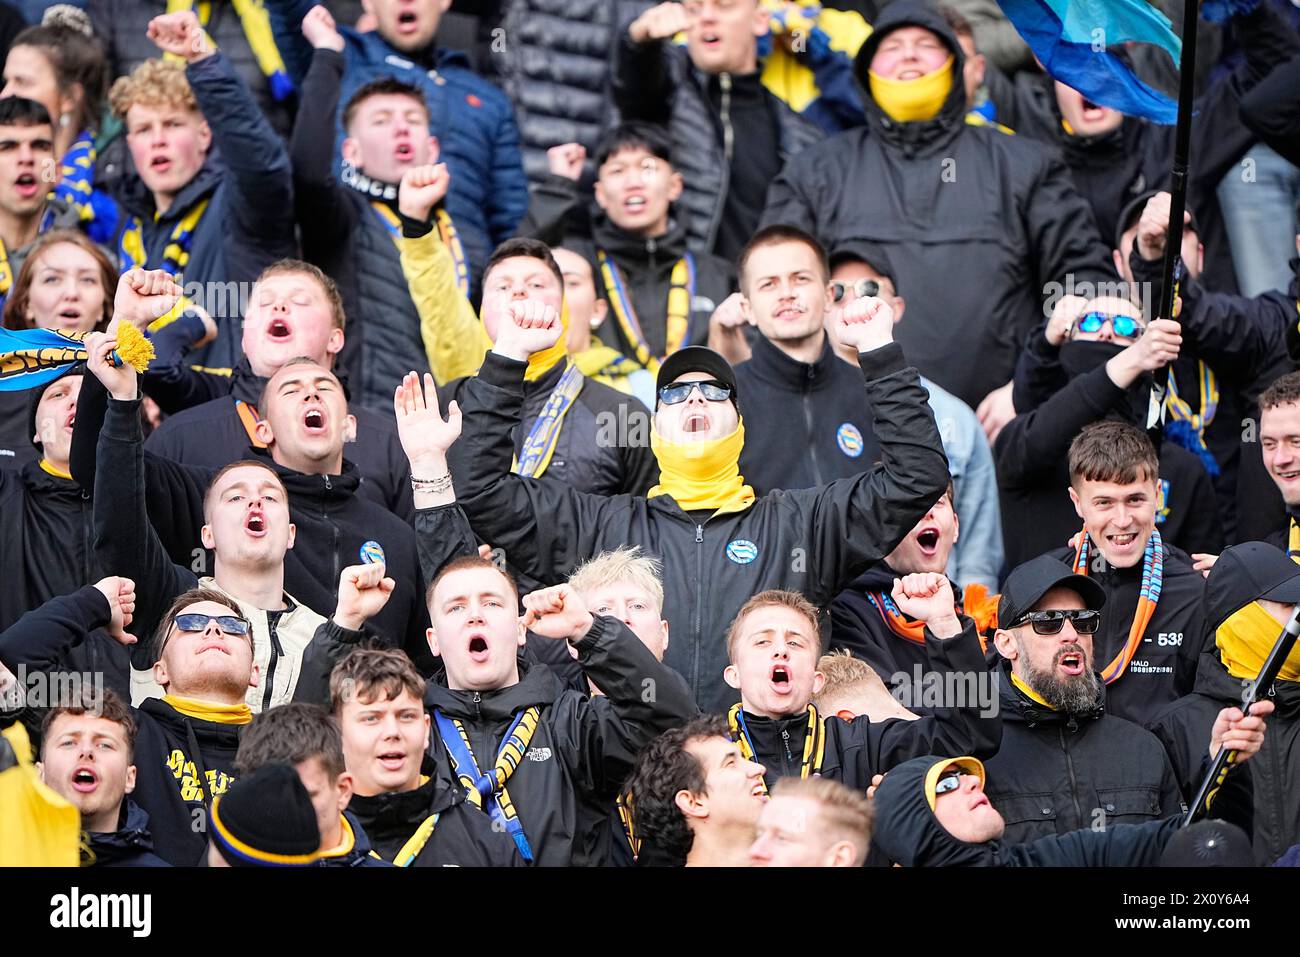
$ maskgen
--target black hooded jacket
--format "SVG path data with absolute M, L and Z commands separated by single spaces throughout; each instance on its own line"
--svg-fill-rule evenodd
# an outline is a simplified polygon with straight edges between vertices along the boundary
M 996 755 L 985 761 L 987 795 L 1006 821 L 1003 841 L 1023 844 L 1051 834 L 1064 835 L 1076 829 L 1140 823 L 1184 811 L 1179 786 L 1160 741 L 1149 732 L 1124 719 L 1105 713 L 1106 690 L 1103 685 L 1093 708 L 1077 713 L 1064 713 L 1032 700 L 1011 682 L 1009 663 L 1004 658 L 999 675 L 999 697 L 1004 725 L 1002 743 Z
M 1135 825 L 1117 825 L 1102 831 L 1086 828 L 1018 844 L 1000 839 L 970 844 L 953 837 L 939 822 L 925 795 L 925 779 L 930 767 L 946 759 L 930 755 L 912 759 L 889 772 L 875 793 L 876 818 L 873 836 L 873 854 L 906 867 L 1137 867 L 1157 865 L 1167 841 L 1177 832 L 1180 820 L 1177 816 Z
M 133 754 L 138 776 L 133 798 L 147 814 L 156 854 L 172 866 L 197 865 L 206 847 L 206 792 L 208 800 L 225 792 L 233 781 L 235 757 L 243 725 L 219 723 L 184 715 L 161 699 L 151 698 L 130 711 L 138 730 Z M 21 665 L 32 671 L 48 672 L 90 633 L 110 623 L 109 601 L 95 586 L 86 586 L 73 594 L 53 599 L 25 616 L 0 635 L 0 661 L 14 671 Z
M 412 791 L 387 793 L 370 796 L 353 795 L 346 813 L 362 826 L 369 844 L 382 861 L 412 867 L 525 866 L 509 835 L 493 828 L 490 818 L 465 800 L 463 788 L 433 775 Z M 409 863 L 398 862 L 398 857 L 417 830 L 432 815 L 439 816 L 432 832 Z M 433 772 L 431 759 L 425 756 L 426 771 Z
M 948 486 L 948 470 L 937 427 L 915 370 L 905 366 L 901 348 L 892 343 L 860 356 L 867 404 L 874 412 L 873 427 L 881 446 L 882 467 L 812 489 L 770 493 L 738 513 L 687 512 L 669 495 L 650 497 L 587 495 L 550 478 L 528 479 L 511 473 L 512 435 L 524 401 L 523 364 L 489 352 L 478 375 L 467 382 L 461 405 L 465 422 L 458 447 L 466 467 L 454 473 L 458 500 L 477 534 L 502 549 L 514 567 L 547 584 L 562 583 L 580 561 L 619 545 L 636 544 L 664 563 L 665 613 L 673 633 L 665 663 L 683 675 L 701 707 L 722 710 L 737 699 L 721 677 L 727 662 L 724 635 L 737 610 L 753 594 L 772 587 L 798 590 L 822 607 L 870 565 L 892 550 Z
M 385 607 L 368 624 L 393 645 L 404 648 L 420 666 L 432 666 L 424 633 L 428 625 L 414 529 L 392 513 L 357 495 L 360 479 L 355 466 L 345 460 L 341 475 L 307 475 L 277 465 L 268 457 L 261 457 L 285 483 L 291 520 L 297 528 L 294 547 L 284 553 L 284 591 L 326 618 L 335 610 L 339 577 L 344 567 L 360 563 L 360 548 L 366 541 L 377 541 L 385 552 L 386 573 L 397 585 Z M 194 585 L 173 571 L 177 565 L 190 576 L 214 567 L 200 540 L 204 495 L 215 471 L 186 466 L 143 452 L 138 415 L 139 401 L 110 400 L 99 436 L 96 482 L 105 504 L 95 510 L 96 560 L 106 573 L 131 575 L 133 571 L 172 578 L 170 597 Z M 173 544 L 168 555 L 157 555 L 152 549 L 158 538 L 140 527 L 145 522 L 156 531 L 167 529 Z M 153 587 L 166 592 L 160 580 L 151 579 Z
M 1300 683 L 1278 679 L 1267 693 L 1276 710 L 1266 719 L 1267 729 L 1260 752 L 1241 770 L 1231 772 L 1232 778 L 1248 770 L 1253 788 L 1254 848 L 1257 864 L 1272 864 L 1290 847 L 1300 841 Z M 1201 656 L 1193 692 L 1168 706 L 1157 718 L 1151 728 L 1167 747 L 1188 800 L 1192 800 L 1203 776 L 1202 762 L 1206 759 L 1211 730 L 1219 712 L 1226 707 L 1242 707 L 1243 680 L 1232 677 L 1224 667 L 1216 648 L 1210 645 Z
M 603 802 L 606 809 L 598 819 L 605 822 L 624 781 L 631 773 L 636 756 L 659 733 L 688 722 L 697 712 L 682 678 L 655 660 L 643 643 L 615 618 L 596 616 L 589 634 L 574 644 L 587 675 L 607 694 L 595 697 L 562 686 L 548 668 L 520 660 L 520 679 L 516 684 L 491 692 L 452 691 L 437 679 L 426 688 L 426 708 L 462 722 L 472 752 L 481 769 L 494 758 L 506 732 L 520 710 L 537 706 L 541 716 L 526 753 L 505 785 L 539 866 L 587 865 L 586 855 L 593 802 Z M 452 788 L 459 786 L 435 716 L 430 752 L 436 764 L 435 776 Z
M 831 249 L 852 241 L 873 244 L 894 278 L 898 294 L 913 297 L 896 335 L 921 373 L 973 407 L 1011 378 L 1017 353 L 1041 310 L 1042 291 L 1049 283 L 1113 281 L 1108 243 L 1103 242 L 1065 164 L 1053 148 L 988 127 L 968 125 L 962 74 L 964 55 L 940 11 L 917 0 L 898 0 L 886 7 L 855 59 L 855 71 L 865 88 L 867 67 L 882 39 L 895 28 L 913 25 L 931 30 L 952 49 L 954 83 L 936 118 L 899 124 L 888 117 L 870 95 L 864 97 L 869 126 L 843 133 L 808 149 L 788 163 L 770 187 L 762 224 L 788 223 L 810 231 Z
M 740 471 L 759 496 L 778 489 L 811 488 L 870 469 L 879 460 L 880 450 L 872 426 L 872 411 L 864 399 L 862 370 L 843 361 L 826 340 L 819 358 L 811 365 L 789 357 L 762 335 L 754 338 L 752 357 L 736 366 L 737 397 L 746 426 L 746 441 L 740 457 Z
M 1087 357 L 1101 361 L 1096 367 L 1076 375 L 1040 405 L 1016 416 L 999 434 L 993 446 L 1000 494 L 1004 546 L 1008 567 L 1014 567 L 1060 545 L 1078 531 L 1081 523 L 1067 492 L 1070 487 L 1068 456 L 1071 443 L 1085 426 L 1111 417 L 1137 424 L 1139 403 L 1144 410 L 1149 391 L 1139 384 L 1124 390 L 1113 384 L 1106 371 L 1102 353 Z M 1168 440 L 1159 448 L 1159 473 L 1163 501 L 1158 503 L 1156 521 L 1165 541 L 1188 552 L 1221 552 L 1224 540 L 1214 487 L 1199 458 Z M 1023 356 L 1017 375 L 1026 374 L 1032 343 Z M 1071 346 L 1102 346 L 1106 344 L 1076 342 Z M 1034 338 L 1050 349 L 1040 331 Z
M 87 837 L 90 850 L 94 857 L 92 866 L 105 867 L 165 867 L 170 865 L 154 853 L 148 814 L 128 796 L 123 800 L 118 829 L 112 832 L 88 832 Z
M 990 756 L 997 752 L 1002 732 L 1000 718 L 995 707 L 983 709 L 977 695 L 966 699 L 966 706 L 937 709 L 917 720 L 896 718 L 875 722 L 862 715 L 849 722 L 836 716 L 824 717 L 825 751 L 819 774 L 863 792 L 876 776 L 925 751 Z M 803 712 L 772 719 L 744 713 L 745 728 L 757 761 L 766 767 L 765 780 L 770 789 L 781 777 L 800 775 L 803 750 L 808 728 L 808 715 Z M 963 632 L 951 639 L 938 639 L 926 630 L 927 670 L 965 682 L 968 675 L 981 675 L 987 671 L 977 634 L 970 619 L 963 619 Z

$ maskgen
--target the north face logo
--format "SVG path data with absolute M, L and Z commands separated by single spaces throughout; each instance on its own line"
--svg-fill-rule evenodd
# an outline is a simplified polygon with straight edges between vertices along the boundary
M 542 762 L 549 760 L 552 756 L 552 752 L 550 748 L 542 747 L 530 747 L 525 755 L 529 761 Z

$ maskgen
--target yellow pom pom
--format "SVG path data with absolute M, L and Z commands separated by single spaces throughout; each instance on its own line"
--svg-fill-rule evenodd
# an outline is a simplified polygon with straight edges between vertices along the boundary
M 151 342 L 133 325 L 123 322 L 117 328 L 118 348 L 114 351 L 119 359 L 132 367 L 138 373 L 144 373 L 155 356 L 155 352 Z

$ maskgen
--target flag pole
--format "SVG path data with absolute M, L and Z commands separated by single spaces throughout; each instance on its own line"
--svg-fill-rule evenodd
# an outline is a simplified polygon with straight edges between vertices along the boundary
M 1177 282 L 1181 279 L 1180 258 L 1189 170 L 1190 138 L 1194 96 L 1195 66 L 1199 11 L 1199 0 L 1184 0 L 1183 32 L 1179 69 L 1179 89 L 1173 163 L 1170 180 L 1170 213 L 1158 306 L 1154 318 L 1172 318 Z M 1169 369 L 1168 364 L 1155 372 L 1147 427 L 1155 447 L 1159 450 L 1164 422 Z

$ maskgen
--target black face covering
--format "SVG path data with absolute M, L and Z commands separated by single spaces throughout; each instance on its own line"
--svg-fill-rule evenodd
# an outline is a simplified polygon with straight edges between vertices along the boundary
M 1071 340 L 1062 344 L 1059 351 L 1060 363 L 1070 379 L 1083 375 L 1106 363 L 1110 359 L 1119 354 L 1125 347 L 1117 343 L 1096 341 L 1079 341 Z
M 1070 379 L 1089 373 L 1101 366 L 1125 349 L 1125 345 L 1111 342 L 1091 341 L 1066 341 L 1059 349 L 1059 359 L 1062 367 Z M 1145 425 L 1152 382 L 1151 373 L 1143 373 L 1128 390 L 1128 402 L 1117 409 L 1108 417 L 1119 418 L 1140 426 Z

